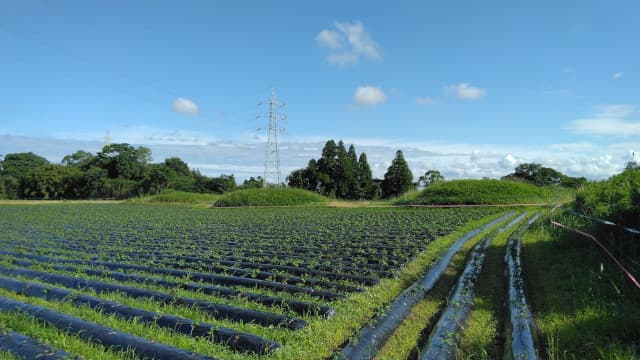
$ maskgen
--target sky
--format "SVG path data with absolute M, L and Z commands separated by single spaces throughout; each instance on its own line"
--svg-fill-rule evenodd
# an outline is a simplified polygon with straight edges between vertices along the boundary
M 381 178 L 397 150 L 402 150 L 416 178 L 427 170 L 437 169 L 447 178 L 498 178 L 511 172 L 519 163 L 536 162 L 574 176 L 602 179 L 621 171 L 640 149 L 640 2 L 636 1 L 348 1 L 148 1 L 0 0 L 0 154 L 31 151 L 56 163 L 75 150 L 101 151 L 108 131 L 111 142 L 151 147 L 155 163 L 176 155 L 206 175 L 234 174 L 238 180 L 263 174 L 268 118 L 266 104 L 273 90 L 284 106 L 278 107 L 283 131 L 278 133 L 283 176 L 317 158 L 328 138 L 355 145 L 357 152 L 366 152 L 375 176 Z

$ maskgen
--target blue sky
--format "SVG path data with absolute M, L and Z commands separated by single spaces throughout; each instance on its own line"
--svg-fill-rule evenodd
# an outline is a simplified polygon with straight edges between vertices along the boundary
M 99 151 L 108 130 L 113 141 L 149 146 L 158 162 L 169 156 L 179 156 L 206 174 L 233 173 L 239 178 L 261 175 L 264 158 L 264 120 L 255 116 L 266 111 L 256 103 L 269 97 L 272 86 L 286 105 L 286 132 L 281 136 L 284 173 L 304 165 L 311 157 L 318 158 L 323 143 L 329 138 L 342 139 L 368 154 L 376 176 L 382 176 L 396 149 L 403 149 L 415 176 L 435 167 L 451 178 L 502 177 L 518 163 L 536 161 L 570 174 L 599 179 L 619 171 L 640 147 L 640 27 L 640 4 L 636 1 L 454 1 L 351 2 L 247 1 L 60 1 L 8 0 L 0 4 L 0 154 L 31 150 L 55 162 L 78 149 Z

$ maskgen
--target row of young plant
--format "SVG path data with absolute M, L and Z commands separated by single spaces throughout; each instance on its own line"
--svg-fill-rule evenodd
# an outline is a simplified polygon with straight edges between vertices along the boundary
M 60 227 L 53 224 L 53 230 L 32 228 L 33 221 L 25 222 L 28 226 L 20 227 L 23 216 L 6 217 L 8 232 L 14 231 L 13 239 L 28 249 L 30 245 L 29 238 L 41 248 L 55 248 L 81 258 L 87 253 L 104 261 L 146 261 L 149 265 L 165 267 L 172 264 L 187 270 L 204 270 L 202 264 L 208 264 L 210 272 L 213 263 L 219 265 L 219 271 L 230 268 L 245 268 L 255 276 L 256 271 L 293 272 L 306 268 L 333 273 L 328 278 L 358 269 L 371 272 L 373 276 L 387 276 L 418 252 L 424 249 L 435 236 L 449 233 L 453 227 L 488 213 L 487 210 L 462 211 L 450 209 L 427 213 L 412 209 L 396 212 L 398 217 L 388 210 L 375 212 L 369 209 L 349 212 L 314 210 L 302 215 L 283 210 L 282 219 L 277 220 L 265 213 L 254 211 L 259 215 L 249 220 L 245 211 L 222 211 L 215 214 L 218 225 L 212 230 L 207 210 L 193 214 L 188 218 L 179 218 L 181 226 L 166 226 L 161 222 L 164 211 L 149 211 L 143 207 L 133 207 L 123 216 L 132 216 L 128 221 L 121 221 L 118 226 L 109 224 L 97 225 L 95 219 L 99 214 L 94 211 L 82 216 L 86 229 L 73 227 L 69 221 Z M 311 220 L 308 215 L 315 215 L 314 227 L 299 225 Z M 148 216 L 160 220 L 157 225 L 150 225 Z M 429 224 L 431 226 L 414 229 L 416 223 Z M 236 217 L 242 218 L 246 227 L 236 223 Z M 186 227 L 190 230 L 188 240 L 182 232 Z M 259 233 L 255 223 L 266 226 Z M 280 228 L 274 228 L 271 220 L 278 222 Z M 369 220 L 369 227 L 357 226 Z M 59 216 L 59 222 L 67 221 L 65 216 Z M 304 276 L 322 276 L 321 272 Z M 410 226 L 410 220 L 413 216 L 415 222 Z M 247 264 L 260 264 L 258 268 Z M 27 213 L 26 217 L 37 217 Z M 301 274 L 289 273 L 295 277 Z M 363 239 L 368 245 L 363 247 Z
M 17 206 L 0 207 L 2 228 L 7 230 L 0 242 L 0 327 L 44 343 L 54 353 L 56 349 L 90 358 L 209 358 L 213 357 L 245 359 L 260 354 L 273 358 L 322 358 L 327 356 L 361 326 L 372 313 L 400 291 L 407 272 L 417 274 L 415 256 L 424 267 L 429 256 L 433 259 L 439 252 L 427 255 L 417 250 L 405 256 L 406 267 L 396 273 L 401 279 L 381 279 L 372 287 L 352 279 L 330 279 L 324 274 L 290 274 L 291 269 L 258 269 L 251 258 L 232 264 L 215 263 L 207 256 L 190 254 L 185 246 L 177 252 L 182 259 L 170 257 L 172 246 L 189 237 L 196 248 L 216 247 L 211 237 L 202 235 L 210 228 L 242 231 L 235 217 L 226 218 L 222 212 L 193 209 L 180 209 L 143 212 L 143 208 L 127 205 L 99 207 L 49 205 L 45 207 Z M 371 236 L 353 231 L 341 235 L 357 234 L 363 248 L 384 241 L 424 242 L 415 248 L 439 249 L 444 238 L 419 240 L 419 234 L 432 234 L 435 229 L 452 231 L 462 225 L 453 211 L 411 210 L 346 210 L 326 213 L 317 209 L 297 210 L 303 214 L 296 219 L 308 231 L 309 247 L 320 248 L 325 246 L 304 221 L 321 217 L 335 228 L 347 229 L 350 223 L 338 224 L 339 220 L 351 220 L 353 228 L 369 231 Z M 251 214 L 237 212 L 251 228 L 250 218 L 264 224 L 273 220 L 268 212 L 244 210 Z M 270 237 L 280 236 L 282 242 L 288 242 L 287 233 L 294 228 L 293 220 L 282 220 L 283 230 L 272 224 Z M 109 261 L 118 248 L 127 249 L 129 238 L 139 245 L 119 262 Z M 191 229 L 184 234 L 181 225 L 172 227 L 162 218 L 169 214 L 176 220 L 200 219 L 189 223 Z M 158 249 L 153 263 L 144 260 L 143 243 Z M 235 242 L 260 243 L 262 237 L 250 238 L 243 232 L 233 236 Z M 465 213 L 465 219 L 480 219 L 498 209 Z M 99 232 L 113 230 L 106 238 L 115 240 L 107 246 L 101 245 Z M 158 234 L 162 231 L 168 233 L 161 239 L 146 233 Z M 359 267 L 359 263 L 344 261 L 352 267 Z M 305 263 L 297 263 L 296 269 L 305 269 Z M 77 334 L 82 327 L 89 329 L 82 334 Z M 111 228 L 119 219 L 122 226 Z M 191 265 L 187 256 L 198 260 Z M 86 221 L 87 232 L 80 232 Z M 323 230 L 316 221 L 318 233 Z

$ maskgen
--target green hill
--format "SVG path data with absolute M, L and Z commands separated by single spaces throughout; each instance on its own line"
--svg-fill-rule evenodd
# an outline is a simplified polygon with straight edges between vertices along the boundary
M 434 205 L 467 204 L 486 205 L 532 203 L 538 204 L 547 203 L 552 203 L 570 199 L 573 195 L 573 191 L 559 186 L 539 187 L 522 182 L 505 180 L 485 179 L 481 180 L 453 180 L 432 185 L 422 191 L 397 200 L 396 205 Z
M 199 193 L 179 191 L 168 189 L 159 194 L 131 199 L 127 200 L 128 203 L 152 203 L 195 204 L 209 204 L 217 200 L 222 195 L 211 193 Z
M 245 189 L 236 191 L 222 195 L 213 205 L 219 207 L 254 206 L 277 206 L 300 205 L 325 204 L 329 202 L 329 199 L 315 193 L 301 189 L 285 188 L 268 188 L 264 189 Z

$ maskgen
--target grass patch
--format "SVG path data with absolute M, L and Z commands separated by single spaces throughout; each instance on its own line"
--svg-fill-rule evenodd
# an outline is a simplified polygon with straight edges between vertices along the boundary
M 640 308 L 640 292 L 601 251 L 596 245 L 589 240 L 559 229 L 554 228 L 547 222 L 535 224 L 523 239 L 523 263 L 529 291 L 528 298 L 531 304 L 539 335 L 540 353 L 551 359 L 640 359 Z M 571 224 L 571 218 L 561 218 L 560 222 Z
M 141 197 L 127 200 L 126 202 L 135 204 L 146 203 L 157 203 L 164 204 L 168 203 L 189 204 L 209 204 L 215 201 L 221 197 L 221 194 L 207 193 L 199 193 L 170 190 L 166 190 L 161 193 L 156 195 Z
M 330 200 L 320 195 L 306 190 L 289 188 L 266 188 L 264 189 L 247 189 L 239 190 L 223 195 L 215 201 L 214 206 L 219 207 L 265 206 L 281 206 L 326 204 Z
M 19 358 L 15 355 L 14 355 L 7 351 L 1 350 L 0 351 L 0 360 L 18 360 Z
M 399 205 L 446 205 L 453 204 L 476 205 L 521 204 L 543 204 L 561 202 L 571 199 L 574 194 L 573 190 L 555 186 L 539 187 L 521 182 L 505 180 L 484 179 L 482 180 L 455 180 L 443 182 L 430 186 L 422 191 L 400 198 L 395 203 Z

